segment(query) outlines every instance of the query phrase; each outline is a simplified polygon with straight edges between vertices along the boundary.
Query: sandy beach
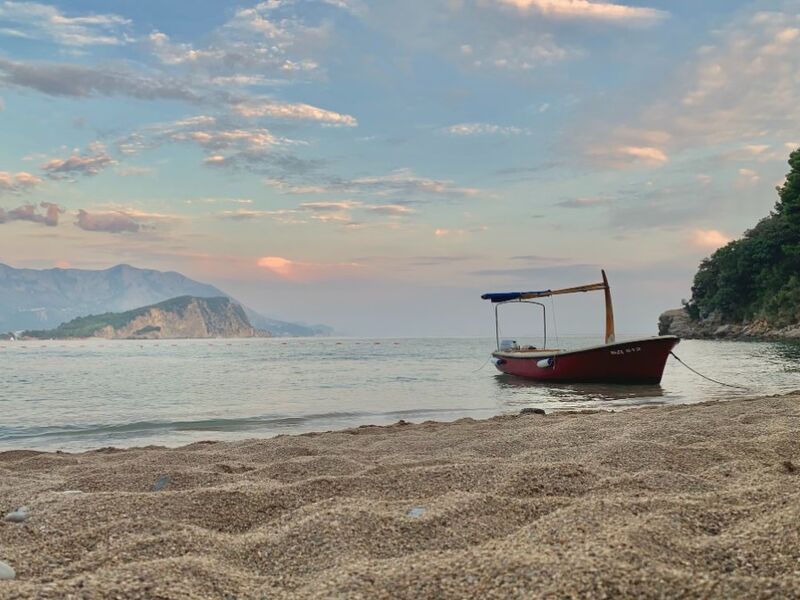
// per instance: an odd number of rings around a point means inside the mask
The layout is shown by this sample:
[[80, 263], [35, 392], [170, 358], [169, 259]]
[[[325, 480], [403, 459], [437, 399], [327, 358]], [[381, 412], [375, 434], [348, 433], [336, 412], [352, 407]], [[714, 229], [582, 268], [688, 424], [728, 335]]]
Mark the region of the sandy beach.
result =
[[800, 394], [760, 399], [596, 413], [504, 416], [487, 420], [395, 425], [231, 443], [204, 442], [178, 448], [104, 449], [78, 454], [13, 451], [0, 453], [0, 512], [28, 506], [29, 518], [22, 523], [0, 522], [0, 559], [16, 569], [16, 579], [0, 581], [0, 598], [461, 598], [622, 597], [800, 598]]

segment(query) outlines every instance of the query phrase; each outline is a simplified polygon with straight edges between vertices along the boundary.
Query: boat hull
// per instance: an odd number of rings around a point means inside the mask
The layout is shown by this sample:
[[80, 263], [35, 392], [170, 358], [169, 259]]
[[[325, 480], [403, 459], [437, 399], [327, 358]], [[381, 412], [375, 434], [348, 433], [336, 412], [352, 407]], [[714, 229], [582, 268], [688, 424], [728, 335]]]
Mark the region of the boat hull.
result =
[[667, 358], [680, 339], [674, 336], [659, 336], [570, 351], [549, 353], [545, 352], [508, 352], [500, 351], [493, 353], [496, 368], [504, 373], [538, 381], [615, 383], [632, 384], [660, 384]]

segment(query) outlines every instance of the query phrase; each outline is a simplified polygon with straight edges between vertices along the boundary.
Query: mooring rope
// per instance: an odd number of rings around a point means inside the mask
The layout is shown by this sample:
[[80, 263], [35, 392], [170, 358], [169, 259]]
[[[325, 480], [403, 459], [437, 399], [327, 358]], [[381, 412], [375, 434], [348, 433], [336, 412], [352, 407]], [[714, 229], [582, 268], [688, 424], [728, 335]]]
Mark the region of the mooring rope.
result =
[[483, 364], [482, 366], [477, 369], [473, 370], [472, 373], [476, 373], [480, 371], [488, 365], [492, 358], [494, 358], [491, 354]]
[[742, 386], [727, 383], [716, 380], [705, 375], [699, 372], [688, 365], [677, 356], [674, 352], [670, 351], [670, 353], [678, 362], [691, 371], [697, 375], [711, 382], [727, 387], [745, 390], [748, 390], [749, 388]]

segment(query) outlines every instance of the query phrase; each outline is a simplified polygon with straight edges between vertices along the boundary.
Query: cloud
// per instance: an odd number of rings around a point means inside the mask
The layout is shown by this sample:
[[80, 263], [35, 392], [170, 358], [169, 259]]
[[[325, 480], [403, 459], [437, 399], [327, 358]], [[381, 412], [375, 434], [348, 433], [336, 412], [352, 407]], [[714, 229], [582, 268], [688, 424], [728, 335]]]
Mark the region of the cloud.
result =
[[78, 213], [75, 225], [85, 231], [115, 233], [134, 233], [139, 232], [141, 228], [140, 224], [131, 217], [123, 212], [116, 211], [108, 212], [97, 212], [91, 213], [81, 209]]
[[205, 153], [204, 164], [209, 167], [234, 169], [242, 168], [257, 172], [264, 172], [284, 176], [301, 176], [317, 168], [320, 162], [297, 157], [287, 152], [287, 148], [301, 146], [304, 142], [274, 135], [270, 130], [260, 127], [241, 127], [227, 119], [206, 115], [198, 115], [171, 122], [152, 124], [116, 141], [117, 147], [122, 154], [130, 155], [169, 144], [188, 144], [197, 146]]
[[482, 225], [468, 229], [458, 229], [436, 228], [434, 231], [434, 236], [441, 238], [447, 237], [462, 236], [473, 233], [480, 233], [488, 230], [488, 226]]
[[222, 211], [213, 216], [218, 219], [236, 221], [250, 221], [268, 218], [283, 224], [289, 224], [294, 225], [308, 223], [301, 215], [299, 210], [294, 209], [261, 210], [240, 208], [240, 209]]
[[573, 209], [583, 209], [607, 206], [611, 204], [612, 200], [608, 198], [598, 197], [581, 197], [579, 198], [569, 199], [557, 203], [556, 206]]
[[294, 263], [290, 260], [281, 257], [268, 256], [260, 258], [257, 262], [258, 266], [273, 272], [284, 277], [289, 277], [292, 272]]
[[598, 146], [587, 148], [586, 153], [593, 162], [609, 168], [622, 169], [636, 167], [661, 167], [669, 161], [669, 157], [663, 149], [652, 146], [636, 146], [624, 145]]
[[114, 163], [113, 159], [107, 154], [105, 147], [101, 144], [95, 143], [89, 146], [89, 154], [74, 154], [64, 159], [53, 159], [41, 165], [41, 169], [47, 173], [48, 177], [55, 179], [74, 174], [86, 176], [94, 176], [98, 174], [106, 167]]
[[86, 231], [114, 233], [136, 233], [146, 229], [154, 229], [158, 223], [167, 223], [181, 221], [184, 217], [178, 215], [144, 211], [135, 208], [123, 207], [116, 208], [112, 204], [110, 208], [104, 207], [95, 211], [79, 210], [75, 224], [78, 227]]
[[765, 152], [769, 150], [770, 146], [765, 144], [752, 144], [750, 145], [745, 145], [743, 148], [746, 152], [752, 155], [756, 156], [764, 154]]
[[738, 170], [738, 178], [737, 183], [740, 185], [754, 185], [760, 182], [760, 178], [759, 174], [755, 171], [751, 169], [747, 168], [742, 168]]
[[581, 56], [582, 52], [574, 48], [565, 47], [557, 43], [551, 33], [541, 33], [535, 37], [536, 41], [531, 43], [531, 36], [529, 32], [503, 36], [498, 39], [482, 41], [477, 41], [472, 44], [462, 45], [460, 49], [460, 59], [470, 67], [515, 72], [524, 72], [561, 62], [570, 58]]
[[[688, 63], [666, 78], [665, 91], [634, 117], [634, 123], [646, 124], [646, 128], [602, 128], [590, 136], [603, 141], [592, 145], [603, 146], [621, 146], [645, 149], [640, 158], [654, 165], [663, 162], [661, 154], [668, 155], [681, 150], [716, 147], [734, 143], [743, 151], [732, 154], [729, 148], [720, 148], [720, 154], [739, 161], [744, 156], [772, 159], [771, 153], [765, 152], [763, 147], [784, 139], [788, 132], [795, 131], [800, 117], [800, 25], [796, 1], [773, 3], [784, 8], [770, 11], [751, 10], [740, 12], [728, 24], [712, 32], [712, 42], [698, 49]], [[646, 134], [653, 130], [661, 131], [669, 137], [658, 143], [648, 140]], [[585, 127], [580, 133], [582, 138], [586, 137]]]
[[222, 76], [275, 75], [286, 78], [314, 76], [319, 69], [316, 55], [322, 55], [330, 31], [326, 24], [317, 27], [309, 26], [299, 14], [301, 9], [292, 2], [265, 1], [248, 8], [237, 9], [230, 19], [207, 36], [207, 44], [201, 47], [188, 43], [173, 42], [164, 32], [155, 31], [148, 37], [147, 43], [152, 53], [165, 65], [191, 67], [194, 71], [216, 77]]
[[528, 129], [512, 126], [505, 126], [489, 123], [460, 123], [444, 128], [443, 132], [450, 135], [459, 136], [494, 135], [509, 136], [513, 136], [527, 134], [531, 133]]
[[391, 195], [396, 194], [408, 197], [419, 195], [448, 196], [457, 197], [462, 196], [476, 196], [481, 192], [476, 188], [461, 187], [448, 180], [440, 180], [417, 176], [412, 170], [405, 168], [393, 171], [387, 175], [361, 177], [348, 180], [340, 180], [331, 186], [335, 189], [376, 194], [377, 195]]
[[17, 62], [0, 58], [0, 83], [13, 87], [32, 89], [47, 95], [84, 98], [102, 96], [128, 96], [144, 100], [167, 99], [199, 102], [201, 97], [184, 82], [170, 77], [141, 75], [122, 67], [104, 66], [93, 67], [75, 64], [48, 62]]
[[313, 219], [324, 222], [339, 222], [346, 223], [352, 221], [350, 211], [360, 206], [361, 202], [349, 201], [331, 201], [309, 202], [301, 203], [298, 208], [303, 211], [311, 213]]
[[535, 14], [553, 18], [566, 19], [581, 19], [599, 21], [620, 24], [629, 24], [652, 25], [666, 18], [668, 13], [653, 8], [635, 7], [619, 4], [600, 1], [582, 0], [496, 0], [497, 4], [513, 7], [523, 14]]
[[173, 142], [190, 142], [196, 144], [206, 150], [217, 152], [224, 150], [236, 149], [243, 152], [251, 152], [258, 153], [271, 149], [284, 142], [266, 129], [257, 128], [251, 129], [216, 129], [189, 128], [178, 130], [167, 133], [166, 137]]
[[244, 103], [236, 105], [233, 110], [238, 115], [249, 118], [262, 117], [267, 117], [284, 120], [290, 120], [313, 121], [331, 125], [353, 127], [358, 125], [357, 121], [353, 116], [332, 111], [301, 103], [285, 103], [269, 101], [262, 101], [257, 103], [253, 102]]
[[283, 180], [275, 178], [267, 178], [263, 180], [264, 184], [270, 187], [293, 194], [323, 194], [328, 192], [328, 190], [325, 186], [319, 185], [295, 185]]
[[407, 206], [399, 204], [387, 204], [385, 205], [376, 205], [366, 206], [365, 210], [373, 213], [395, 217], [409, 216], [415, 212], [413, 209]]
[[363, 227], [377, 224], [374, 222], [370, 223], [354, 222], [352, 214], [355, 210], [363, 213], [393, 217], [405, 217], [415, 213], [413, 209], [404, 205], [396, 204], [372, 205], [352, 200], [342, 200], [340, 201], [322, 201], [301, 203], [295, 208], [271, 210], [261, 210], [245, 208], [223, 211], [213, 216], [224, 220], [247, 221], [266, 218], [286, 224], [302, 224], [310, 222], [308, 219], [325, 223], [339, 224], [351, 227]]
[[693, 245], [699, 248], [710, 250], [715, 250], [727, 244], [731, 241], [731, 238], [717, 230], [709, 229], [696, 229], [690, 233], [690, 238]]
[[350, 13], [357, 16], [365, 14], [368, 10], [364, 2], [360, 0], [321, 0], [322, 3], [332, 6]]
[[205, 158], [203, 162], [207, 166], [215, 167], [219, 167], [226, 166], [226, 157], [223, 155], [212, 155]]
[[357, 270], [361, 266], [356, 263], [318, 263], [297, 261], [278, 256], [264, 256], [256, 260], [257, 266], [284, 279], [298, 282], [311, 280], [326, 279]]
[[9, 173], [11, 172], [0, 171], [0, 194], [7, 192], [17, 193], [29, 190], [41, 184], [43, 179], [26, 172]]
[[412, 212], [409, 206], [414, 203], [423, 203], [438, 199], [458, 199], [478, 196], [482, 191], [477, 188], [458, 186], [451, 180], [429, 178], [417, 175], [410, 169], [402, 168], [383, 175], [354, 177], [350, 179], [326, 175], [318, 173], [306, 174], [301, 173], [292, 179], [284, 177], [271, 177], [263, 181], [267, 185], [294, 194], [345, 194], [364, 198], [361, 208], [365, 211], [393, 216], [406, 215]]
[[241, 205], [252, 205], [254, 200], [247, 198], [212, 197], [207, 197], [205, 198], [189, 199], [184, 201], [186, 205], [199, 204], [220, 204], [225, 203]]
[[[24, 221], [42, 224], [51, 227], [58, 226], [60, 214], [64, 213], [64, 209], [55, 203], [45, 202], [41, 202], [38, 207], [34, 204], [27, 204], [8, 211], [0, 208], [0, 224], [15, 221]], [[38, 208], [44, 209], [44, 214], [39, 214]]]
[[130, 38], [123, 32], [131, 23], [129, 19], [113, 14], [94, 14], [83, 16], [68, 17], [54, 6], [33, 2], [15, 2], [9, 1], [0, 2], [0, 22], [11, 23], [16, 29], [0, 30], [0, 35], [4, 32], [18, 37], [49, 40], [62, 45], [70, 46], [117, 45], [126, 43]]

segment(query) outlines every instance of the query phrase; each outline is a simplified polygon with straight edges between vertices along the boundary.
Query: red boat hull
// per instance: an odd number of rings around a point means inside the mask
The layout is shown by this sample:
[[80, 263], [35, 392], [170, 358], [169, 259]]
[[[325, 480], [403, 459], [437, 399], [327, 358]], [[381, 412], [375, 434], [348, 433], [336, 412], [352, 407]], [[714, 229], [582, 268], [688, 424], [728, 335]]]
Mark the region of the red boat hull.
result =
[[500, 351], [493, 353], [495, 365], [503, 373], [540, 381], [616, 383], [633, 384], [660, 384], [667, 358], [679, 339], [673, 335], [639, 339], [578, 350], [549, 353], [543, 351], [521, 352], [510, 352]]

